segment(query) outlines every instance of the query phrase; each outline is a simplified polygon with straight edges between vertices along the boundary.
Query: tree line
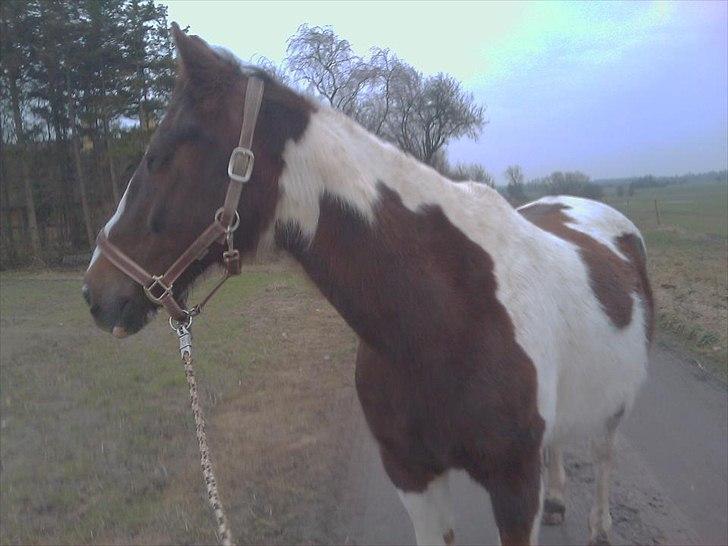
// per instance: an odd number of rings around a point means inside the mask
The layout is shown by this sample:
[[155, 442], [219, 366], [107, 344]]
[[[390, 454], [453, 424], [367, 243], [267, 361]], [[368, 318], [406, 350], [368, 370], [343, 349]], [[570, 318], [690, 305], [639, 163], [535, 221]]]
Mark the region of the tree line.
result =
[[[84, 262], [100, 227], [115, 207], [163, 112], [174, 84], [175, 63], [166, 7], [151, 0], [6, 0], [0, 3], [0, 141], [1, 263], [4, 268], [26, 263], [54, 265], [67, 261]], [[373, 48], [362, 57], [331, 28], [302, 25], [287, 43], [286, 56], [279, 66], [262, 57], [252, 60], [288, 84], [349, 115], [372, 132], [456, 181], [471, 180], [495, 187], [494, 177], [480, 164], [450, 164], [446, 146], [456, 138], [475, 138], [487, 123], [484, 110], [451, 74], [423, 74], [387, 48]], [[547, 177], [526, 182], [521, 166], [511, 165], [504, 174], [509, 185], [498, 188], [514, 205], [542, 195], [564, 193], [600, 198], [602, 189], [581, 172], [555, 172]]]
[[101, 223], [118, 202], [131, 169], [136, 165], [161, 114], [173, 86], [174, 64], [165, 7], [148, 0], [6, 0], [0, 3], [0, 120], [2, 155], [2, 265], [8, 266], [26, 262], [56, 263], [64, 254], [89, 250]]
[[682, 175], [668, 176], [661, 176], [647, 175], [636, 177], [607, 180], [602, 183], [606, 186], [610, 186], [615, 187], [615, 194], [619, 197], [634, 195], [635, 191], [643, 189], [671, 186], [673, 185], [723, 183], [728, 182], [728, 171], [723, 170], [719, 171], [709, 171], [701, 173], [690, 173]]
[[619, 197], [631, 197], [639, 190], [675, 185], [698, 184], [728, 183], [728, 171], [724, 170], [669, 176], [647, 175], [632, 177], [596, 180], [592, 181], [589, 176], [580, 171], [556, 171], [545, 177], [535, 178], [527, 182], [520, 166], [512, 165], [507, 168], [505, 174], [507, 185], [498, 189], [515, 206], [549, 195], [572, 195], [601, 201], [607, 192]]
[[548, 176], [536, 178], [526, 182], [524, 174], [519, 165], [511, 165], [506, 169], [505, 174], [507, 185], [499, 189], [503, 194], [515, 207], [532, 200], [549, 195], [569, 195], [598, 200], [602, 199], [604, 194], [603, 187], [599, 184], [591, 181], [589, 176], [580, 171], [554, 171]]
[[[8, 0], [0, 3], [0, 100], [2, 233], [0, 258], [4, 267], [33, 262], [53, 265], [77, 255], [79, 263], [93, 245], [95, 235], [118, 201], [166, 105], [174, 83], [174, 60], [166, 7], [151, 0], [32, 0], [28, 1]], [[363, 58], [329, 27], [301, 26], [288, 41], [286, 58], [279, 67], [262, 57], [255, 61], [289, 84], [348, 114], [377, 135], [455, 179], [474, 179], [494, 186], [493, 178], [479, 165], [449, 165], [446, 156], [447, 144], [458, 137], [475, 137], [485, 125], [484, 111], [453, 77], [447, 74], [423, 75], [388, 49], [374, 48]]]

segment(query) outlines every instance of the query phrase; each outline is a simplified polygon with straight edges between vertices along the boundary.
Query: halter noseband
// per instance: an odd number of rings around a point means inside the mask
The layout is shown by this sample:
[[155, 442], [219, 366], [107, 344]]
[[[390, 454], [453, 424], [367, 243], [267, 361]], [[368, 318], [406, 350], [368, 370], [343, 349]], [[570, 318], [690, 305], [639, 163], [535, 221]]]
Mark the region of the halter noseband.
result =
[[[197, 315], [208, 301], [229, 277], [240, 273], [241, 267], [240, 254], [233, 246], [233, 233], [237, 229], [240, 220], [237, 210], [243, 186], [251, 177], [254, 161], [254, 155], [251, 148], [253, 136], [262, 99], [264, 87], [263, 80], [250, 76], [247, 84], [239, 146], [232, 151], [228, 166], [229, 183], [223, 206], [216, 211], [213, 221], [162, 275], [152, 275], [107, 239], [106, 229], [102, 229], [97, 238], [96, 244], [100, 251], [113, 265], [142, 286], [147, 297], [153, 304], [163, 306], [172, 319], [183, 325], [188, 324], [192, 316]], [[225, 274], [206, 297], [200, 303], [188, 310], [181, 307], [172, 294], [173, 284], [191, 264], [200, 258], [213, 243], [221, 242], [224, 237], [228, 249], [223, 252]]]

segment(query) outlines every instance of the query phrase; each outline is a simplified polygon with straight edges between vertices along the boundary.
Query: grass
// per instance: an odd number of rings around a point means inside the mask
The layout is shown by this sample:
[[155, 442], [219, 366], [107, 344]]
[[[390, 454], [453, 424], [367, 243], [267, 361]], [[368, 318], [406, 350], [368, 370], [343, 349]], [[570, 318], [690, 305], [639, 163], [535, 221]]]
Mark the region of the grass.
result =
[[[606, 201], [625, 213], [643, 233], [647, 244], [649, 268], [656, 299], [658, 325], [663, 332], [678, 339], [692, 351], [700, 361], [725, 379], [728, 375], [728, 185], [724, 182], [712, 184], [671, 186], [638, 190], [632, 197], [607, 196]], [[659, 224], [655, 210], [655, 200], [660, 217]]]
[[728, 237], [728, 184], [723, 183], [678, 185], [637, 190], [634, 196], [609, 196], [607, 201], [624, 212], [639, 226], [651, 230], [658, 227], [654, 203], [656, 199], [660, 216], [661, 225], [670, 226], [685, 233], [725, 241]]
[[[163, 319], [158, 319], [141, 332], [121, 342], [96, 329], [80, 296], [80, 273], [3, 273], [0, 277], [0, 459], [0, 544], [163, 543], [214, 543], [212, 518], [206, 506], [184, 376], [178, 356], [176, 339]], [[194, 326], [197, 373], [223, 499], [227, 500], [237, 538], [248, 542], [311, 541], [310, 531], [293, 523], [307, 520], [305, 510], [334, 499], [313, 499], [298, 509], [308, 480], [320, 479], [322, 495], [328, 495], [325, 484], [336, 476], [331, 458], [338, 453], [332, 439], [346, 420], [339, 414], [350, 406], [354, 337], [334, 312], [293, 268], [275, 266], [250, 266], [245, 275], [231, 280]], [[296, 454], [311, 461], [309, 476], [287, 469], [294, 440], [307, 435], [317, 439]], [[310, 386], [320, 365], [327, 367], [328, 398]], [[322, 328], [327, 332], [306, 351], [299, 346]], [[240, 423], [256, 421], [248, 430], [240, 430]]]
[[[136, 335], [121, 342], [95, 328], [80, 295], [80, 273], [14, 273], [0, 273], [0, 544], [51, 544], [210, 543], [215, 541], [200, 474], [184, 376], [177, 355], [177, 341], [161, 318]], [[353, 395], [352, 366], [356, 338], [339, 317], [295, 269], [288, 266], [247, 266], [245, 275], [231, 280], [194, 326], [196, 365], [221, 492], [237, 539], [245, 543], [308, 543], [341, 542], [333, 523], [337, 508], [336, 484], [341, 481], [348, 417]], [[609, 201], [629, 215], [645, 235], [661, 330], [687, 344], [702, 361], [726, 376], [727, 336], [728, 187], [708, 185], [659, 188], [640, 192], [628, 200], [609, 197]], [[654, 212], [656, 198], [662, 219], [658, 226]]]

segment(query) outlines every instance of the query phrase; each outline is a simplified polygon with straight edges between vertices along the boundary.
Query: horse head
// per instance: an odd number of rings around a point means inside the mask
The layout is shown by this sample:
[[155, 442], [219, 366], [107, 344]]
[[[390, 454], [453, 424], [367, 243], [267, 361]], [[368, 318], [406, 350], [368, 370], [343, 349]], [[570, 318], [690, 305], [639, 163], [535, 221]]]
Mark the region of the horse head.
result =
[[[169, 105], [127, 187], [118, 207], [103, 229], [103, 237], [147, 272], [162, 274], [211, 223], [224, 200], [229, 181], [227, 168], [229, 155], [237, 145], [242, 123], [245, 92], [251, 77], [263, 79], [265, 87], [252, 145], [255, 161], [249, 181], [244, 185], [237, 210], [241, 222], [234, 234], [234, 247], [243, 254], [255, 252], [263, 234], [271, 230], [278, 197], [278, 179], [284, 167], [283, 150], [287, 141], [299, 139], [305, 128], [312, 104], [258, 69], [244, 67], [228, 53], [212, 48], [199, 37], [186, 35], [173, 23], [172, 30], [178, 54], [177, 80]], [[154, 314], [158, 306], [146, 296], [144, 288], [125, 274], [97, 246], [84, 278], [83, 294], [98, 326], [120, 337], [139, 331]], [[174, 298], [184, 303], [188, 291], [197, 277], [211, 266], [222, 263], [224, 245], [216, 241], [176, 281], [171, 289]]]

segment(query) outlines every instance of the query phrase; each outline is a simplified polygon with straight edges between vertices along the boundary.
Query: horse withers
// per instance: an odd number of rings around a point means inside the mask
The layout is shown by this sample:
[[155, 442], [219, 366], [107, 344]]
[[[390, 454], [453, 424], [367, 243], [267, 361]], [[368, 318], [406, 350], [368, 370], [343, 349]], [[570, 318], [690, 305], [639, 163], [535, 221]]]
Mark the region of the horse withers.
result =
[[[515, 210], [494, 190], [472, 183], [456, 184], [363, 129], [356, 122], [289, 89], [258, 69], [241, 66], [235, 59], [173, 26], [179, 57], [179, 73], [172, 100], [114, 215], [105, 226], [105, 237], [148, 272], [164, 272], [205, 228], [225, 197], [228, 159], [240, 132], [245, 92], [250, 76], [265, 80], [265, 88], [252, 146], [255, 158], [252, 175], [241, 194], [234, 245], [242, 254], [273, 244], [289, 252], [361, 339], [356, 364], [356, 385], [367, 423], [378, 444], [383, 465], [410, 515], [418, 544], [454, 543], [448, 481], [449, 470], [463, 469], [489, 492], [502, 544], [534, 544], [541, 520], [557, 524], [564, 518], [564, 474], [560, 446], [572, 436], [587, 435], [593, 439], [596, 468], [596, 500], [589, 519], [590, 543], [607, 542], [611, 523], [608, 492], [615, 431], [632, 404], [645, 375], [654, 313], [642, 238], [632, 222], [605, 204], [573, 197], [549, 197]], [[98, 325], [120, 337], [139, 331], [157, 310], [139, 285], [116, 268], [97, 248], [85, 277], [84, 294]], [[181, 302], [201, 272], [222, 260], [223, 246], [216, 243], [170, 287]]]

